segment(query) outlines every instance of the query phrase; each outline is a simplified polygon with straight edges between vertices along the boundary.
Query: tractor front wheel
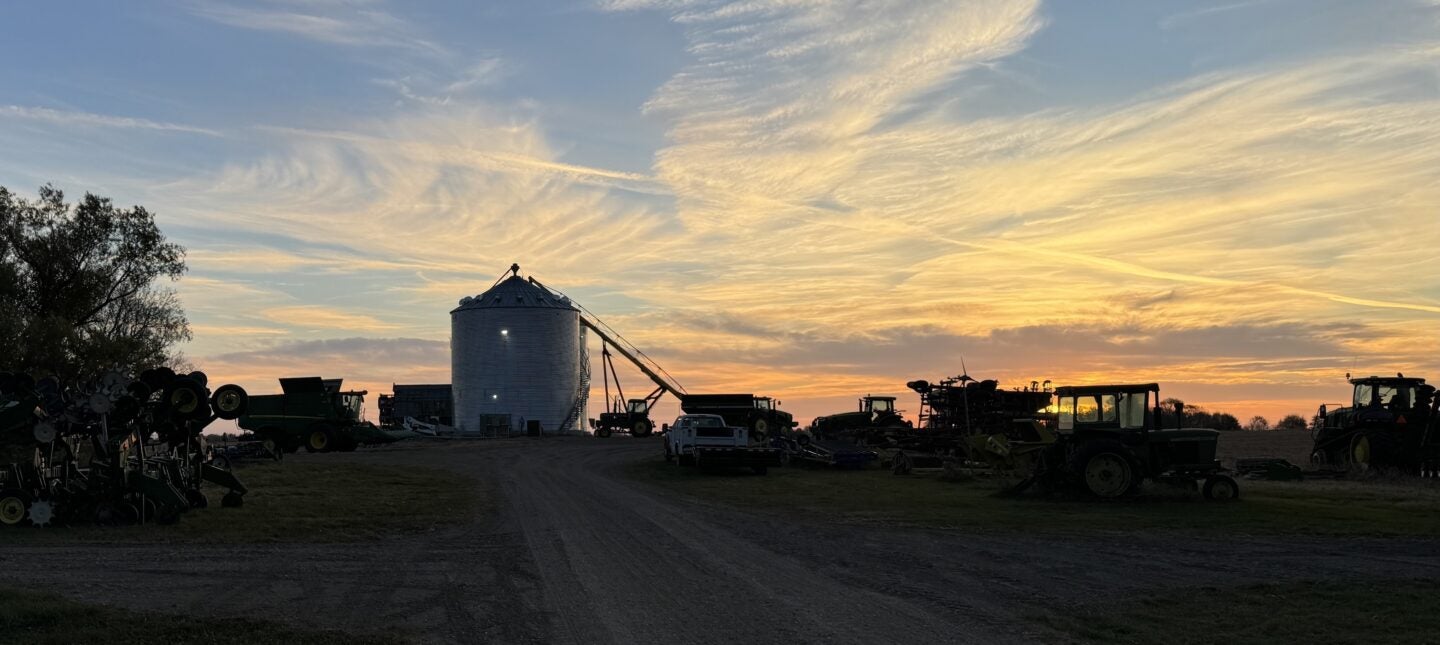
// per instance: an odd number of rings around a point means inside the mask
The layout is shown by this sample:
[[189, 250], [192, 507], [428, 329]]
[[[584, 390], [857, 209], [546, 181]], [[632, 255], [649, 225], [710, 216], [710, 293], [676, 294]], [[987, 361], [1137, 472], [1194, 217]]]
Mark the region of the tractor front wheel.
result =
[[645, 437], [650, 435], [653, 429], [653, 428], [649, 420], [642, 419], [635, 422], [630, 430], [633, 437]]
[[1119, 442], [1107, 440], [1092, 441], [1084, 447], [1077, 456], [1075, 469], [1086, 491], [1099, 498], [1117, 498], [1131, 495], [1139, 489], [1141, 477], [1137, 466], [1129, 451]]
[[1240, 497], [1238, 484], [1233, 478], [1223, 475], [1212, 475], [1206, 479], [1203, 488], [1203, 495], [1206, 499], [1219, 502], [1237, 501]]

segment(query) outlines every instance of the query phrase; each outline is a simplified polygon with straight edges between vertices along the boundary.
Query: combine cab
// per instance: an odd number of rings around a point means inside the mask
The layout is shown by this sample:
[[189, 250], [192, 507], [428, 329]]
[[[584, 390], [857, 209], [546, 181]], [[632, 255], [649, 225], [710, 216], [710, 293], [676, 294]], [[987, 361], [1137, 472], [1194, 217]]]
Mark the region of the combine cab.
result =
[[1350, 406], [1331, 409], [1329, 405], [1321, 405], [1317, 415], [1320, 425], [1315, 429], [1312, 462], [1316, 464], [1371, 470], [1392, 469], [1434, 477], [1440, 469], [1440, 433], [1437, 427], [1440, 398], [1435, 396], [1437, 389], [1420, 378], [1397, 377], [1372, 377], [1350, 379], [1354, 396]]

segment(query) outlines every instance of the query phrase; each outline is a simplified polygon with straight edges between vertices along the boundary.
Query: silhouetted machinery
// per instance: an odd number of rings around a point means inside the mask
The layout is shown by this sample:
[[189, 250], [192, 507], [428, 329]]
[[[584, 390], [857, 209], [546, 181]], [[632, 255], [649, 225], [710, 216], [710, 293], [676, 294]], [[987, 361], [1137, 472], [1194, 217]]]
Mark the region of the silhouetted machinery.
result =
[[0, 526], [93, 522], [103, 524], [175, 520], [185, 510], [208, 505], [200, 486], [204, 481], [229, 489], [221, 505], [239, 507], [247, 490], [229, 471], [211, 464], [202, 430], [216, 419], [234, 419], [244, 413], [249, 397], [238, 385], [223, 385], [211, 391], [204, 372], [179, 375], [165, 367], [143, 371], [134, 381], [115, 371], [84, 382], [64, 384], [52, 377], [36, 379], [26, 374], [0, 373]]
[[1318, 427], [1314, 429], [1312, 461], [1318, 465], [1344, 466], [1364, 470], [1392, 469], [1428, 477], [1440, 476], [1440, 397], [1436, 397], [1436, 388], [1421, 378], [1408, 378], [1398, 374], [1394, 377], [1370, 377], [1350, 379], [1353, 394], [1351, 406], [1333, 408], [1322, 404], [1317, 413]]

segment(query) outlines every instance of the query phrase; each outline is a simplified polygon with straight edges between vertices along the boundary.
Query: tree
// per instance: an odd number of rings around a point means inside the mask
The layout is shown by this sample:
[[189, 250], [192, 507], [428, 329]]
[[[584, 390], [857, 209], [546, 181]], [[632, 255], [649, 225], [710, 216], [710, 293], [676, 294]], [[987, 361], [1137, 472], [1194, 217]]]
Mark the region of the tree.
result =
[[40, 189], [37, 201], [24, 200], [0, 186], [0, 347], [4, 347], [0, 368], [71, 379], [111, 368], [130, 370], [173, 362], [170, 347], [191, 337], [188, 324], [174, 291], [157, 284], [163, 280], [175, 281], [186, 271], [183, 248], [166, 240], [151, 214], [142, 207], [117, 209], [110, 200], [87, 193], [75, 206], [65, 202], [63, 192], [48, 185]]
[[1258, 415], [1251, 418], [1244, 429], [1252, 431], [1264, 431], [1270, 429], [1270, 425], [1267, 419]]
[[1290, 414], [1281, 419], [1275, 426], [1275, 430], [1306, 430], [1308, 426], [1306, 421], [1302, 416], [1295, 414]]

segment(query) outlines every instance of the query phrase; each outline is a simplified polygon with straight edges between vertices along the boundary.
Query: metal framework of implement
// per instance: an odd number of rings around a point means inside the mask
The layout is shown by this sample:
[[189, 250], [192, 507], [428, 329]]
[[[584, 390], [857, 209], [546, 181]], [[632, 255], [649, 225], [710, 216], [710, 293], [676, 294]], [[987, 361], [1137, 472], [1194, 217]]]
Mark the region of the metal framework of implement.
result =
[[187, 510], [209, 505], [200, 487], [205, 481], [227, 489], [222, 506], [240, 506], [247, 489], [231, 472], [213, 463], [202, 430], [217, 419], [235, 419], [245, 411], [249, 397], [238, 385], [224, 385], [210, 391], [204, 372], [179, 375], [165, 367], [143, 371], [134, 381], [117, 372], [109, 372], [87, 382], [63, 384], [52, 377], [36, 379], [26, 374], [0, 373], [0, 527], [93, 523], [174, 522]]

